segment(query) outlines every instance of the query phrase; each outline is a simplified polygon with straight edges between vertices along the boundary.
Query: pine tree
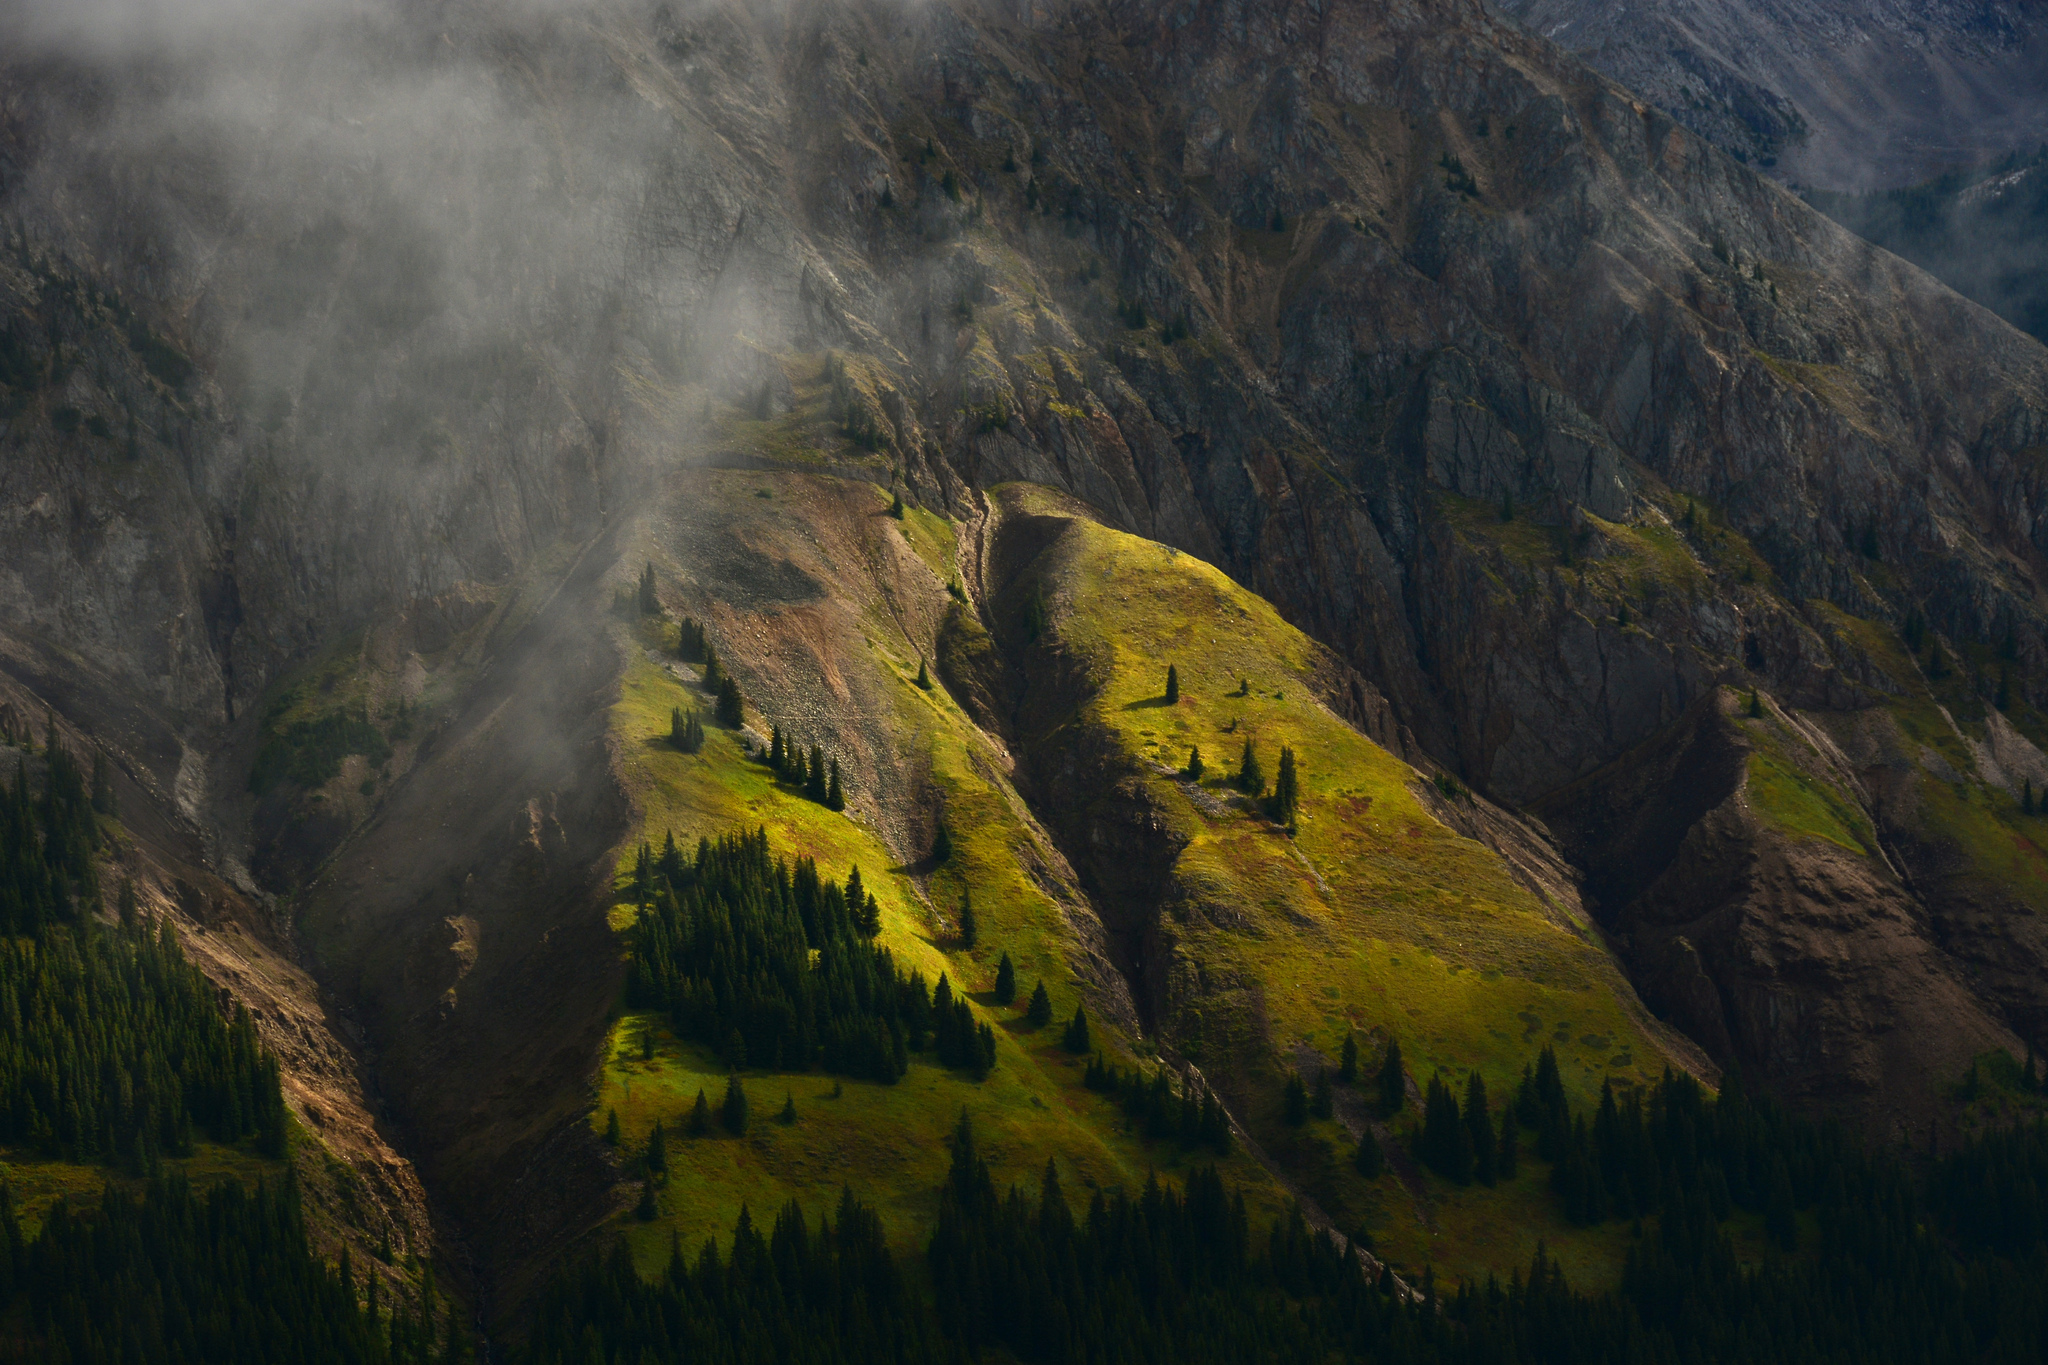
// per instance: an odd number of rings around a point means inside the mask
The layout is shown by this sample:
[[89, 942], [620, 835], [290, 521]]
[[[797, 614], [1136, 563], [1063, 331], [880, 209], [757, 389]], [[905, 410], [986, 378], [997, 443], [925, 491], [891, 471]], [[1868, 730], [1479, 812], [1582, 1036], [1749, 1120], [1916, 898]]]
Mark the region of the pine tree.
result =
[[1052, 1006], [1042, 979], [1036, 985], [1027, 1008], [1026, 1021], [1034, 1028], [1042, 1027], [1050, 1023], [1052, 1018]]
[[645, 1157], [645, 1164], [649, 1170], [657, 1173], [666, 1172], [666, 1135], [658, 1118], [649, 1136]]
[[716, 649], [707, 640], [705, 644], [701, 683], [703, 690], [714, 697], [718, 694], [724, 677]]
[[994, 988], [994, 1001], [1000, 1005], [1009, 1005], [1013, 1003], [1016, 995], [1016, 981], [1014, 967], [1010, 957], [1005, 951], [999, 961]]
[[846, 805], [840, 762], [835, 755], [830, 762], [830, 773], [825, 800], [826, 807], [836, 812], [843, 811]]
[[1252, 740], [1248, 736], [1244, 745], [1237, 777], [1237, 787], [1246, 794], [1255, 798], [1264, 792], [1264, 780]]
[[1476, 1070], [1469, 1074], [1463, 1115], [1469, 1131], [1473, 1174], [1480, 1184], [1491, 1188], [1495, 1182], [1498, 1145], [1490, 1114], [1484, 1082]]
[[1338, 1077], [1344, 1083], [1351, 1084], [1356, 1081], [1358, 1069], [1359, 1053], [1355, 1035], [1347, 1034], [1343, 1044]]
[[926, 661], [921, 658], [919, 669], [915, 684], [920, 690], [931, 691], [933, 686]]
[[1746, 709], [1748, 717], [1760, 719], [1764, 717], [1764, 711], [1758, 690], [1753, 687], [1748, 700]]
[[608, 1145], [614, 1148], [619, 1147], [623, 1139], [621, 1126], [615, 1109], [609, 1109], [604, 1140]]
[[638, 602], [640, 612], [644, 615], [657, 615], [661, 610], [658, 598], [655, 574], [652, 566], [649, 562], [645, 567], [639, 583]]
[[722, 677], [717, 693], [716, 712], [718, 721], [727, 728], [738, 729], [744, 722], [744, 699], [738, 685], [730, 676]]
[[815, 803], [825, 804], [829, 795], [828, 770], [822, 746], [813, 744], [807, 764], [804, 795]]
[[1077, 1055], [1084, 1055], [1091, 1050], [1090, 1028], [1085, 1013], [1085, 1008], [1077, 1005], [1076, 1012], [1064, 1031], [1062, 1042], [1066, 1050]]
[[972, 904], [971, 887], [964, 888], [959, 913], [959, 937], [962, 948], [971, 949], [975, 946], [978, 928]]
[[728, 1084], [720, 1115], [723, 1126], [734, 1135], [745, 1134], [748, 1118], [748, 1101], [739, 1077], [736, 1073], [728, 1077]]
[[1391, 1116], [1401, 1109], [1405, 1101], [1405, 1075], [1398, 1040], [1390, 1038], [1386, 1056], [1378, 1074], [1379, 1109], [1383, 1116]]
[[898, 492], [894, 494], [889, 512], [890, 516], [900, 521], [904, 518], [906, 509], [901, 493]]
[[1298, 1071], [1290, 1071], [1284, 1088], [1282, 1111], [1283, 1120], [1289, 1127], [1301, 1127], [1307, 1122], [1309, 1115], [1309, 1100], [1308, 1093]]
[[858, 909], [853, 912], [854, 922], [856, 930], [863, 938], [871, 940], [877, 937], [881, 930], [881, 917], [878, 902], [873, 894], [869, 893]]
[[788, 755], [780, 728], [778, 724], [771, 729], [771, 742], [769, 754], [769, 767], [780, 776], [785, 773], [788, 761]]
[[1170, 664], [1167, 670], [1164, 697], [1165, 703], [1170, 706], [1176, 705], [1179, 699], [1179, 684], [1176, 666]]
[[942, 818], [938, 824], [934, 839], [931, 856], [934, 863], [943, 864], [949, 861], [952, 855], [952, 843], [946, 821]]
[[1273, 792], [1268, 804], [1268, 813], [1275, 823], [1291, 829], [1295, 823], [1298, 806], [1299, 792], [1295, 757], [1291, 747], [1283, 746], [1281, 750], [1279, 769]]
[[1199, 782], [1204, 774], [1205, 768], [1198, 746], [1191, 746], [1189, 757], [1183, 771], [1184, 776], [1192, 781]]
[[1310, 1107], [1312, 1115], [1319, 1119], [1330, 1119], [1334, 1117], [1334, 1093], [1332, 1081], [1327, 1068], [1319, 1067]]
[[1353, 1165], [1358, 1174], [1369, 1180], [1376, 1179], [1384, 1170], [1384, 1156], [1377, 1139], [1371, 1128], [1367, 1127], [1362, 1130], [1353, 1159]]
[[709, 1134], [711, 1127], [711, 1111], [706, 1092], [700, 1087], [687, 1124], [687, 1131], [690, 1137], [702, 1137]]
[[797, 1121], [797, 1113], [793, 1100], [793, 1092], [786, 1092], [785, 1104], [777, 1116], [777, 1121], [784, 1126], [794, 1125]]
[[1459, 1184], [1469, 1183], [1472, 1177], [1473, 1153], [1470, 1134], [1454, 1095], [1440, 1074], [1431, 1077], [1426, 1093], [1420, 1153], [1425, 1163], [1447, 1179]]
[[[643, 1222], [651, 1222], [657, 1217], [659, 1212], [654, 1191], [654, 1180], [650, 1178], [642, 1182], [640, 1197], [634, 1211], [636, 1219]], [[397, 1324], [394, 1318], [394, 1333]]]

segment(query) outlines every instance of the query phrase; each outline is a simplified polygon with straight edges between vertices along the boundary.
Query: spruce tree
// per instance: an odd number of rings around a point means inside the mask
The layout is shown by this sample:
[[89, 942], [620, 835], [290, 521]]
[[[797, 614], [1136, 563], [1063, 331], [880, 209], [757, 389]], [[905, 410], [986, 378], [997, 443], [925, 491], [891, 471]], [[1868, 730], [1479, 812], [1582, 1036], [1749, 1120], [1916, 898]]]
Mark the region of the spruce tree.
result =
[[645, 1164], [650, 1171], [658, 1173], [666, 1172], [666, 1135], [658, 1118], [649, 1136], [645, 1156]]
[[1765, 715], [1758, 690], [1753, 686], [1747, 702], [1746, 713], [1751, 718], [1762, 719]]
[[702, 1137], [709, 1134], [711, 1127], [711, 1111], [706, 1092], [700, 1087], [693, 1106], [687, 1126], [687, 1132], [692, 1137]]
[[736, 682], [729, 675], [722, 678], [717, 692], [716, 713], [718, 721], [727, 728], [736, 729], [742, 725], [744, 718], [744, 699]]
[[738, 1135], [745, 1134], [748, 1118], [748, 1101], [739, 1077], [736, 1073], [728, 1077], [728, 1085], [721, 1109], [721, 1123], [731, 1134]]
[[830, 762], [830, 772], [824, 805], [835, 812], [844, 811], [846, 804], [840, 762], [835, 755]]
[[1293, 828], [1298, 808], [1299, 790], [1295, 758], [1291, 747], [1283, 746], [1281, 750], [1279, 769], [1273, 792], [1268, 804], [1268, 813], [1274, 822], [1288, 828]]
[[[654, 1193], [654, 1180], [650, 1178], [642, 1182], [640, 1197], [634, 1211], [636, 1219], [643, 1222], [651, 1222], [657, 1217], [659, 1212]], [[397, 1324], [394, 1319], [394, 1331]]]
[[1251, 738], [1247, 737], [1243, 747], [1237, 779], [1237, 787], [1246, 794], [1255, 798], [1264, 792], [1264, 779]]
[[871, 940], [878, 936], [881, 930], [881, 917], [878, 902], [873, 894], [869, 893], [862, 904], [852, 913], [856, 930], [863, 938]]
[[1377, 1139], [1371, 1128], [1367, 1127], [1362, 1130], [1353, 1159], [1354, 1170], [1367, 1180], [1376, 1179], [1384, 1170], [1384, 1156]]
[[1356, 1082], [1358, 1069], [1359, 1052], [1355, 1035], [1348, 1033], [1343, 1043], [1338, 1078], [1348, 1085]]
[[1282, 1120], [1290, 1127], [1301, 1127], [1307, 1122], [1309, 1115], [1309, 1100], [1308, 1093], [1298, 1071], [1290, 1071], [1283, 1092]]
[[971, 887], [964, 888], [959, 913], [959, 938], [962, 948], [972, 949], [976, 943], [978, 929], [971, 897]]
[[608, 1109], [608, 1116], [604, 1140], [606, 1144], [614, 1148], [619, 1147], [623, 1139], [620, 1122], [615, 1109]]
[[926, 661], [921, 658], [919, 669], [915, 684], [920, 690], [931, 691], [933, 686]]
[[785, 774], [788, 758], [783, 736], [778, 724], [771, 727], [771, 741], [768, 760], [770, 768], [779, 775]]
[[1066, 1050], [1077, 1055], [1086, 1055], [1091, 1049], [1090, 1029], [1083, 1006], [1078, 1005], [1075, 1014], [1065, 1029], [1062, 1041]]
[[807, 798], [819, 804], [825, 804], [829, 795], [828, 770], [822, 746], [814, 744], [810, 751], [804, 793]]
[[1170, 664], [1167, 671], [1165, 684], [1164, 699], [1167, 706], [1176, 705], [1179, 699], [1179, 684], [1176, 666]]
[[648, 562], [639, 581], [638, 602], [640, 612], [644, 615], [654, 615], [660, 612], [655, 575], [652, 565]]
[[1010, 957], [1005, 951], [999, 962], [994, 988], [994, 1001], [1000, 1005], [1009, 1005], [1013, 1003], [1016, 995], [1016, 981], [1014, 967]]
[[1205, 768], [1198, 746], [1191, 746], [1189, 757], [1182, 773], [1191, 781], [1199, 782], [1204, 774]]
[[894, 494], [889, 512], [890, 516], [900, 521], [904, 518], [906, 509], [901, 493], [898, 492]]
[[1050, 1023], [1052, 1016], [1052, 1006], [1042, 979], [1036, 985], [1027, 1008], [1026, 1020], [1033, 1028], [1042, 1027]]
[[933, 843], [931, 857], [934, 863], [943, 864], [949, 861], [952, 855], [952, 842], [946, 822], [942, 817], [938, 824]]
[[1484, 1082], [1475, 1069], [1469, 1076], [1464, 1111], [1464, 1116], [1470, 1137], [1473, 1174], [1480, 1184], [1489, 1187], [1495, 1184], [1498, 1144], [1491, 1120]]
[[793, 1100], [793, 1092], [786, 1092], [785, 1104], [777, 1116], [777, 1122], [785, 1126], [794, 1125], [797, 1121], [797, 1113]]
[[1426, 1091], [1421, 1151], [1424, 1162], [1447, 1179], [1459, 1184], [1467, 1184], [1471, 1181], [1474, 1156], [1470, 1132], [1459, 1109], [1457, 1099], [1439, 1073], [1432, 1076]]
[[1390, 1116], [1400, 1111], [1405, 1101], [1405, 1075], [1398, 1040], [1390, 1038], [1386, 1056], [1378, 1074], [1379, 1109], [1383, 1116]]

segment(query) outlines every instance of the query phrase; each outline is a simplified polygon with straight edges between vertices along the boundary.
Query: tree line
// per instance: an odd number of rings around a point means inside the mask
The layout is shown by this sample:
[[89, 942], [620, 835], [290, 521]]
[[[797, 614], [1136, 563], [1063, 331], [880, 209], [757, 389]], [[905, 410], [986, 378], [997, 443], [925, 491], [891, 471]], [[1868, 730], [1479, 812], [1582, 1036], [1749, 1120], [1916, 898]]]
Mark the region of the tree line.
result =
[[23, 1240], [11, 1193], [0, 1184], [0, 1342], [0, 1359], [58, 1365], [218, 1362], [232, 1365], [457, 1365], [468, 1358], [467, 1342], [452, 1313], [441, 1313], [427, 1273], [414, 1300], [380, 1305], [377, 1279], [366, 1276], [360, 1293], [347, 1253], [336, 1267], [325, 1264], [308, 1246], [295, 1173], [274, 1184], [259, 1182], [252, 1193], [230, 1179], [201, 1197], [176, 1173], [154, 1178], [139, 1195], [109, 1187], [94, 1210], [75, 1210], [63, 1199], [53, 1206], [34, 1241]]
[[[642, 1282], [623, 1249], [564, 1276], [545, 1297], [526, 1359], [537, 1365], [588, 1360], [958, 1361], [992, 1351], [1054, 1365], [1371, 1359], [1377, 1365], [1581, 1365], [1678, 1365], [1717, 1360], [2015, 1365], [2040, 1359], [2048, 1341], [2048, 1308], [2038, 1290], [2048, 1266], [2038, 1203], [2015, 1205], [2001, 1182], [2038, 1179], [2048, 1156], [2048, 1128], [2037, 1126], [1973, 1144], [1920, 1174], [1894, 1156], [1843, 1145], [1822, 1173], [1812, 1215], [1820, 1231], [1808, 1253], [1742, 1265], [1703, 1190], [1674, 1176], [1674, 1192], [1646, 1222], [1614, 1291], [1581, 1295], [1540, 1245], [1526, 1272], [1442, 1292], [1426, 1269], [1412, 1294], [1400, 1294], [1388, 1271], [1369, 1278], [1355, 1254], [1290, 1210], [1255, 1237], [1241, 1191], [1230, 1191], [1212, 1169], [1196, 1171], [1178, 1188], [1151, 1177], [1140, 1193], [1097, 1189], [1078, 1218], [1050, 1162], [1033, 1198], [1015, 1185], [999, 1193], [963, 1113], [927, 1254], [934, 1292], [929, 1307], [908, 1296], [869, 1212], [843, 1193], [839, 1221], [813, 1237], [792, 1205], [765, 1242], [743, 1212], [727, 1262], [709, 1242], [692, 1268], [674, 1245], [665, 1277]], [[1685, 1132], [1755, 1130], [1767, 1146], [1826, 1149], [1825, 1130], [1734, 1097], [1725, 1119], [1718, 1103], [1674, 1081], [1657, 1108], [1680, 1159]]]

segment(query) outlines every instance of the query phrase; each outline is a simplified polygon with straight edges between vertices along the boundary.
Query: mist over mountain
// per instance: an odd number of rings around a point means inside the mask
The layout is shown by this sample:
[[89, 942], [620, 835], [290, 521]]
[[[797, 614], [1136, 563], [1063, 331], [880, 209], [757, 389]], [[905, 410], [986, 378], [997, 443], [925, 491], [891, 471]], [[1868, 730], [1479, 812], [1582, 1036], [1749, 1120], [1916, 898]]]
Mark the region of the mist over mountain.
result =
[[[1817, 9], [1755, 11], [1813, 34], [1754, 61], [1685, 15], [1705, 61], [1562, 10], [1383, 4], [353, 0], [163, 6], [109, 0], [12, 14], [0, 54], [0, 740], [19, 751], [5, 931], [42, 945], [167, 927], [261, 1045], [234, 1106], [288, 1121], [181, 1129], [143, 1057], [97, 1131], [24, 1098], [5, 1152], [43, 1256], [67, 1255], [60, 1194], [163, 1171], [294, 1179], [293, 1290], [336, 1334], [401, 1359], [455, 1321], [544, 1361], [701, 1347], [772, 1359], [779, 1302], [844, 1360], [992, 1346], [1053, 1359], [1068, 1327], [1005, 1307], [992, 1246], [1079, 1246], [1060, 1191], [1105, 1200], [1080, 1264], [1133, 1267], [1117, 1218], [1185, 1218], [1185, 1291], [1229, 1344], [1311, 1332], [1315, 1351], [1405, 1351], [1438, 1302], [1410, 1285], [1510, 1276], [1607, 1325], [1643, 1218], [1706, 1294], [1720, 1265], [1760, 1264], [1851, 1211], [1891, 1230], [1824, 1242], [1905, 1256], [1928, 1218], [1969, 1227], [1925, 1274], [2014, 1275], [2039, 1219], [1991, 1235], [1973, 1172], [2036, 1160], [1995, 1136], [2041, 1107], [2033, 1050], [2048, 1031], [2048, 480], [2048, 349], [1779, 185], [1814, 158], [1863, 186], [1948, 154], [1931, 131], [1979, 104], [2029, 128], [2030, 10], [1881, 10], [1882, 42]], [[1903, 52], [1963, 93], [1871, 111], [1836, 94], [1892, 77]], [[1109, 1271], [1044, 1295], [1121, 1324], [1130, 1300]], [[1326, 1318], [1250, 1317], [1254, 1282], [1289, 1302], [1372, 1301]], [[780, 1229], [751, 1261], [747, 1238], [792, 1200], [833, 1234]], [[1185, 1203], [1116, 1203], [1160, 1171]], [[990, 1181], [1039, 1190], [1026, 1218]], [[1540, 1241], [1572, 1279], [1528, 1273]]]

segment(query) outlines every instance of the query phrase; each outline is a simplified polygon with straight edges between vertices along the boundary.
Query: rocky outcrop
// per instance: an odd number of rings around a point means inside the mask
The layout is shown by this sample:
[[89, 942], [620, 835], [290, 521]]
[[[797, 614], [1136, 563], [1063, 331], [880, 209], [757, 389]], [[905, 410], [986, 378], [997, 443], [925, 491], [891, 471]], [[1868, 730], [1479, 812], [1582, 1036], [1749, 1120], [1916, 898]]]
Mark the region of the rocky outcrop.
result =
[[1544, 802], [1541, 808], [1574, 857], [1595, 870], [1587, 885], [1589, 903], [1618, 946], [1648, 1004], [1728, 1064], [1813, 1108], [1853, 1117], [1868, 1131], [1893, 1137], [1920, 1130], [1945, 1099], [1939, 1088], [1986, 1048], [2016, 1046], [2014, 1036], [1978, 996], [1877, 827], [1863, 783], [1835, 745], [1795, 714], [1760, 700], [1761, 717], [1746, 716], [1740, 696], [1722, 689], [1708, 694], [1655, 740]]

